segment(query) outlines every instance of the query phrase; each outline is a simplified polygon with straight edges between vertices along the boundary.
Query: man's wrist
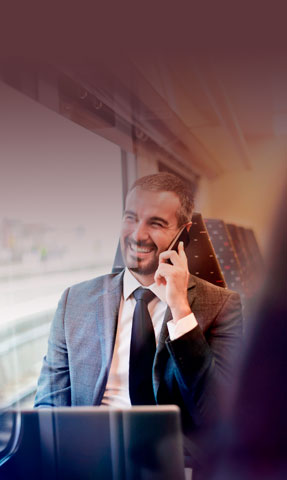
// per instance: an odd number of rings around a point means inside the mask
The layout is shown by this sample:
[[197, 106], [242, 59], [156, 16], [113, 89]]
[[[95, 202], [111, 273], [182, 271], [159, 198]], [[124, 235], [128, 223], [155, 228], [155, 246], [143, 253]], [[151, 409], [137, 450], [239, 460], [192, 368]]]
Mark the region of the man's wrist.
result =
[[180, 306], [177, 306], [173, 308], [171, 308], [172, 317], [174, 322], [176, 322], [192, 313], [191, 309], [189, 305], [184, 305]]
[[189, 332], [197, 326], [198, 324], [195, 317], [193, 313], [190, 313], [190, 314], [176, 322], [172, 319], [167, 324], [168, 329], [171, 342], [172, 341], [173, 341]]

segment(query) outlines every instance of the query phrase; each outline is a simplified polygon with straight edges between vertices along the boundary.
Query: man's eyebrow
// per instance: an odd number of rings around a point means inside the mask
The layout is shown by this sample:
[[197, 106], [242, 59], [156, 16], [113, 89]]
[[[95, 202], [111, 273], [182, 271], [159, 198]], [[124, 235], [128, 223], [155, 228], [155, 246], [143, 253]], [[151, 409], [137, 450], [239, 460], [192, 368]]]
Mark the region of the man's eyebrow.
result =
[[[149, 222], [151, 222], [155, 221], [163, 223], [166, 226], [170, 225], [169, 224], [169, 222], [163, 218], [161, 217], [153, 216], [148, 219]], [[135, 217], [137, 217], [137, 214], [133, 211], [129, 210], [125, 210], [124, 213], [124, 215], [131, 215]]]

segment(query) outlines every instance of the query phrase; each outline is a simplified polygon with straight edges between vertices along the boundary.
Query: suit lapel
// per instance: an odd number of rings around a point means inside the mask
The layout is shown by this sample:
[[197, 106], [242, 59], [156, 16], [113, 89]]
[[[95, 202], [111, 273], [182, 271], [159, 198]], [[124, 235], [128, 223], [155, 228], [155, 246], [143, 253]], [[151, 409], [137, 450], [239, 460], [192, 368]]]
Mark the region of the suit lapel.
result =
[[[115, 276], [111, 280], [107, 277], [103, 286], [103, 293], [97, 299], [95, 307], [95, 314], [98, 336], [100, 343], [100, 348], [101, 352], [99, 358], [101, 358], [101, 363], [100, 380], [99, 385], [103, 385], [103, 392], [106, 385], [111, 363], [115, 341], [118, 321], [118, 316], [122, 292], [122, 288], [123, 272], [120, 274]], [[95, 399], [103, 394], [96, 387], [94, 394], [95, 403], [99, 403]], [[100, 322], [96, 320], [100, 318]]]
[[[163, 378], [162, 372], [163, 372], [165, 366], [169, 356], [168, 352], [165, 346], [166, 339], [168, 338], [168, 331], [167, 322], [172, 319], [172, 315], [169, 307], [167, 307], [164, 318], [160, 334], [157, 348], [153, 366], [153, 378], [154, 392], [156, 397], [158, 392], [160, 382]], [[188, 285], [188, 291], [187, 293], [190, 306], [192, 306], [195, 296], [195, 283], [192, 276], [190, 274]]]

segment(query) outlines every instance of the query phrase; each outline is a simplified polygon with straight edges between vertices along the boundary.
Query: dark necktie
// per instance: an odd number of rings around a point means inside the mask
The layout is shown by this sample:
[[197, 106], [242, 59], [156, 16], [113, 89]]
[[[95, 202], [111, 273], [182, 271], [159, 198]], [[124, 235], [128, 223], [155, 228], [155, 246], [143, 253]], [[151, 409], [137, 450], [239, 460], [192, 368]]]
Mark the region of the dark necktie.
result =
[[152, 382], [152, 368], [156, 347], [154, 331], [151, 319], [148, 311], [147, 304], [156, 296], [149, 290], [141, 287], [134, 291], [134, 296], [137, 301], [133, 316], [130, 352], [129, 375], [129, 388], [131, 405], [146, 405], [155, 404]]

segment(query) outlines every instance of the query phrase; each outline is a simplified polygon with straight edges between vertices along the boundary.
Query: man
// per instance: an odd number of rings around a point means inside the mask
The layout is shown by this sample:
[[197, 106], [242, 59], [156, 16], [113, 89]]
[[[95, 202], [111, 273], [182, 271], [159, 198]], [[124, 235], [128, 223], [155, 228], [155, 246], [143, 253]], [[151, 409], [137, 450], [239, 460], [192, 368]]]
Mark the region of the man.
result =
[[[127, 196], [121, 231], [121, 247], [126, 266], [125, 271], [119, 274], [110, 274], [74, 286], [66, 290], [61, 299], [52, 325], [47, 355], [44, 359], [34, 406], [96, 405], [125, 406], [139, 403], [176, 404], [181, 408], [184, 428], [189, 432], [193, 432], [212, 421], [216, 417], [218, 406], [216, 398], [217, 387], [232, 377], [233, 357], [240, 342], [242, 323], [239, 296], [235, 293], [215, 286], [189, 275], [183, 244], [179, 243], [177, 251], [168, 248], [183, 226], [189, 229], [191, 225], [192, 202], [184, 184], [175, 176], [165, 172], [141, 178], [135, 182]], [[152, 355], [152, 360], [143, 361], [136, 356], [141, 348], [145, 348], [147, 341], [142, 342], [142, 334], [136, 334], [135, 317], [140, 308], [144, 326], [152, 321], [152, 333], [148, 333], [149, 342], [156, 342], [156, 350]], [[139, 287], [148, 287], [156, 296], [146, 304], [135, 299]], [[141, 372], [149, 362], [150, 380], [147, 372]], [[147, 359], [152, 348], [143, 355]], [[133, 344], [138, 341], [142, 344], [138, 347]]]

